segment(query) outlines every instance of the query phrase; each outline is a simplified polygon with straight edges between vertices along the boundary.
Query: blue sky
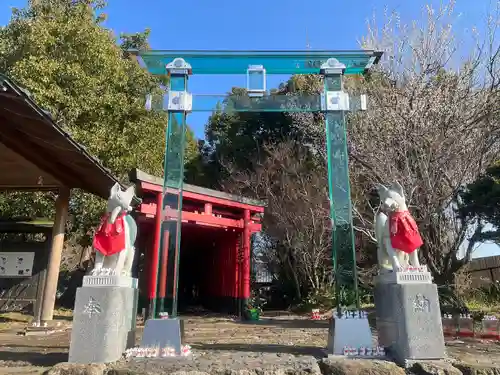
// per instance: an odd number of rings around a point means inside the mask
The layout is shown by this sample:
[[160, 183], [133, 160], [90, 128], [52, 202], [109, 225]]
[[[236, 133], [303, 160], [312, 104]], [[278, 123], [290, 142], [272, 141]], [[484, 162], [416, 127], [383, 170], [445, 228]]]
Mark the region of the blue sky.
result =
[[[162, 0], [108, 0], [106, 26], [112, 29], [118, 34], [122, 32], [137, 32], [149, 27], [152, 31], [150, 42], [154, 49], [184, 50], [189, 49], [234, 49], [238, 50], [259, 49], [305, 49], [308, 41], [312, 49], [359, 49], [358, 40], [366, 33], [366, 22], [375, 12], [380, 20], [385, 6], [402, 14], [403, 21], [421, 18], [422, 7], [429, 2], [438, 6], [439, 1], [405, 0], [352, 0], [348, 1], [320, 0], [309, 2], [302, 0], [254, 0], [250, 2], [230, 0], [185, 0], [177, 2]], [[477, 25], [479, 30], [484, 23], [488, 7], [493, 0], [456, 0], [456, 14], [460, 15], [456, 24], [459, 32]], [[232, 86], [245, 85], [245, 77], [193, 77], [190, 81], [190, 91], [197, 93], [225, 94]], [[0, 26], [9, 22], [12, 7], [22, 7], [26, 5], [27, 0], [1, 0], [0, 5]], [[198, 137], [202, 138], [204, 133], [204, 125], [209, 114], [195, 112], [187, 120]], [[500, 248], [492, 245], [482, 245], [475, 253], [476, 257], [500, 253]], [[284, 77], [276, 77], [268, 82], [269, 86], [277, 85]]]

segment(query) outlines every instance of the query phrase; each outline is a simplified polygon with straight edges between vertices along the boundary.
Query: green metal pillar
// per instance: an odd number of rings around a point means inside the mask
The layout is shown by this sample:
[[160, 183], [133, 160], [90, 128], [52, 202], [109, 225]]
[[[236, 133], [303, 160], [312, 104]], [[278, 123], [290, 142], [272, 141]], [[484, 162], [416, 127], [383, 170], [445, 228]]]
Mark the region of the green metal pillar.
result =
[[347, 306], [355, 303], [357, 310], [360, 307], [357, 274], [350, 188], [345, 114], [349, 109], [349, 95], [343, 91], [343, 78], [345, 65], [333, 58], [327, 61], [322, 67], [321, 72], [324, 76], [324, 90], [322, 96], [322, 109], [325, 115], [327, 156], [332, 232], [333, 263], [335, 275], [336, 295], [336, 303], [339, 314], [341, 306]]
[[182, 198], [184, 174], [184, 158], [185, 148], [186, 118], [192, 107], [192, 96], [187, 92], [188, 84], [188, 78], [191, 73], [191, 67], [181, 58], [177, 58], [166, 66], [169, 77], [168, 104], [168, 124], [166, 134], [164, 169], [163, 204], [163, 221], [161, 230], [159, 272], [157, 289], [158, 303], [156, 310], [159, 314], [167, 312], [172, 317], [177, 316], [178, 288], [181, 235], [182, 217]]

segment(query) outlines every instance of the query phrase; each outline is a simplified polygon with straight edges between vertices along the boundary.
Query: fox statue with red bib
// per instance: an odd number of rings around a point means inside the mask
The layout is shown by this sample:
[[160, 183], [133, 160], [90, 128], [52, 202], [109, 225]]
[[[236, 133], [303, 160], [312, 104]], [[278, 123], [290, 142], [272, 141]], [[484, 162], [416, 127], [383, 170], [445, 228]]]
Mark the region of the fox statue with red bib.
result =
[[423, 242], [416, 223], [408, 209], [403, 188], [397, 181], [390, 186], [376, 185], [380, 199], [380, 207], [375, 218], [375, 226], [378, 251], [379, 275], [374, 278], [374, 287], [373, 291], [378, 339], [378, 344], [387, 349], [397, 365], [408, 366], [421, 360], [442, 360], [445, 356], [445, 348], [438, 291], [437, 285], [432, 282], [432, 276], [425, 265], [419, 263], [418, 252]]
[[137, 226], [135, 221], [129, 213], [132, 210], [131, 203], [135, 195], [135, 191], [134, 186], [130, 186], [125, 191], [121, 190], [120, 186], [117, 182], [111, 189], [110, 196], [108, 200], [106, 212], [102, 219], [99, 227], [94, 236], [93, 243], [93, 247], [96, 252], [95, 266], [91, 273], [92, 276], [107, 275], [114, 275], [131, 276], [131, 270], [134, 258], [135, 249], [134, 246], [137, 234]]
[[381, 273], [388, 272], [396, 272], [409, 266], [420, 267], [418, 256], [418, 250], [423, 244], [417, 225], [410, 213], [407, 206], [403, 188], [397, 181], [388, 188], [380, 183], [376, 186], [381, 201], [380, 208], [375, 217], [375, 229], [378, 246], [377, 255]]

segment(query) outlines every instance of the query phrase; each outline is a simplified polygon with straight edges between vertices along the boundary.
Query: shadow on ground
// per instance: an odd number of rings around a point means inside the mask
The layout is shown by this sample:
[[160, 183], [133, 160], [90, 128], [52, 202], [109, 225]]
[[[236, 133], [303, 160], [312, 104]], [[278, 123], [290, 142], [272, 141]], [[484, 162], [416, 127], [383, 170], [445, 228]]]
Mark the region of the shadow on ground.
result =
[[0, 323], [26, 323], [30, 321], [31, 320], [31, 316], [27, 315], [23, 315], [22, 313], [0, 313]]
[[[29, 352], [33, 353], [33, 349], [42, 351], [45, 350], [55, 350], [59, 349], [68, 351], [68, 346], [63, 344], [59, 345], [48, 346], [44, 345], [43, 346], [35, 345], [26, 345], [8, 344], [10, 345], [5, 346], [10, 349], [14, 349], [19, 348], [26, 350]], [[0, 360], [2, 359], [1, 357], [2, 353], [6, 353], [8, 351], [1, 351], [1, 348], [0, 351]]]
[[299, 319], [269, 319], [263, 318], [258, 321], [246, 321], [238, 322], [238, 324], [246, 325], [253, 326], [251, 325], [260, 326], [272, 326], [284, 328], [305, 329], [323, 329], [329, 327], [329, 320], [321, 320]]
[[4, 362], [0, 367], [7, 367], [6, 362], [13, 362], [12, 366], [13, 365], [19, 366], [22, 365], [31, 365], [45, 367], [49, 366], [53, 366], [58, 363], [62, 362], [66, 362], [68, 359], [68, 353], [62, 352], [53, 352], [44, 354], [38, 353], [28, 352], [24, 352], [2, 351], [0, 354], [0, 361]]
[[72, 321], [73, 319], [73, 317], [72, 316], [64, 315], [54, 315], [53, 318], [53, 320], [58, 321], [58, 320], [65, 321]]
[[7, 317], [0, 316], [0, 323], [11, 323], [15, 322], [20, 323], [26, 323], [26, 320], [18, 319]]
[[[237, 324], [261, 326], [272, 326], [284, 328], [307, 329], [322, 329], [330, 327], [331, 322], [329, 318], [324, 318], [321, 320], [313, 320], [308, 317], [296, 318], [286, 318], [291, 315], [278, 312], [274, 314], [268, 312], [258, 321], [238, 321]], [[372, 309], [368, 311], [368, 320], [371, 327], [375, 329], [376, 323], [375, 313]]]
[[216, 344], [194, 343], [190, 345], [194, 349], [202, 351], [204, 350], [209, 351], [233, 351], [253, 353], [273, 353], [280, 354], [278, 353], [298, 355], [306, 355], [313, 356], [317, 358], [322, 358], [326, 357], [326, 353], [324, 349], [316, 347], [272, 344], [246, 344], [242, 343], [226, 344]]

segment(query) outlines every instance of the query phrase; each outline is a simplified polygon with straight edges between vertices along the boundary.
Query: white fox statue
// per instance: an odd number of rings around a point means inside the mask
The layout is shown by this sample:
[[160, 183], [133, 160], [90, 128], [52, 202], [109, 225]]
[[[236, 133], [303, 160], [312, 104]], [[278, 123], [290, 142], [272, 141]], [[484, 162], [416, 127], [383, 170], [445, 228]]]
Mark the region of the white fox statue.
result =
[[417, 225], [408, 210], [404, 193], [403, 188], [397, 181], [388, 188], [378, 183], [377, 188], [381, 203], [380, 208], [375, 217], [375, 231], [377, 242], [377, 257], [381, 273], [388, 272], [396, 272], [408, 266], [420, 267], [418, 255], [418, 250], [423, 244]]
[[135, 191], [134, 186], [131, 186], [124, 191], [121, 190], [120, 186], [117, 182], [111, 189], [109, 199], [108, 199], [106, 212], [97, 231], [94, 236], [93, 243], [93, 247], [96, 252], [95, 261], [95, 265], [90, 274], [94, 276], [103, 275], [116, 275], [131, 276], [131, 271], [134, 259], [135, 249], [134, 245], [137, 235], [137, 226], [135, 220], [129, 213], [132, 210], [131, 203], [135, 195]]

